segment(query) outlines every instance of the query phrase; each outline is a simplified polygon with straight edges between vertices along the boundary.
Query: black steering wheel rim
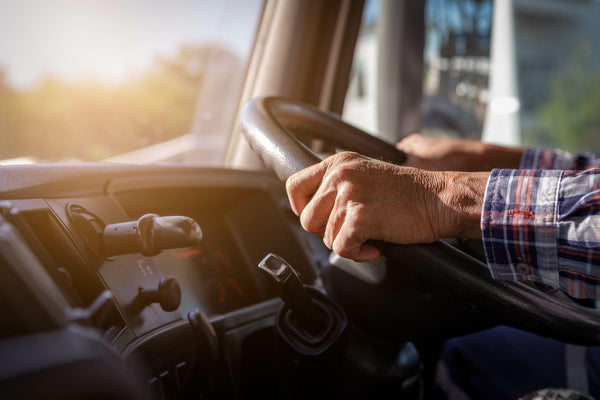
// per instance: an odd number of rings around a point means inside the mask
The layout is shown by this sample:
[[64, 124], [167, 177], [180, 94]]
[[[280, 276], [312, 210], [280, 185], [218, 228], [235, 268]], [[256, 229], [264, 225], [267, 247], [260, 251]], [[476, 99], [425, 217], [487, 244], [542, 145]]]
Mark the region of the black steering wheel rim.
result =
[[[493, 313], [500, 323], [566, 342], [584, 345], [600, 345], [600, 318], [597, 313], [574, 303], [560, 291], [544, 292], [525, 284], [517, 282], [497, 281], [492, 278], [486, 265], [473, 257], [439, 240], [433, 243], [414, 245], [398, 245], [380, 242], [375, 243], [389, 259], [408, 260], [418, 274], [445, 287], [449, 292]], [[243, 132], [250, 146], [270, 169], [283, 181], [296, 172], [322, 160], [293, 135], [298, 132], [321, 138], [348, 150], [357, 151], [365, 155], [401, 164], [406, 156], [389, 144], [378, 139], [343, 121], [333, 114], [323, 112], [313, 106], [274, 97], [252, 99], [244, 108], [241, 119]]]

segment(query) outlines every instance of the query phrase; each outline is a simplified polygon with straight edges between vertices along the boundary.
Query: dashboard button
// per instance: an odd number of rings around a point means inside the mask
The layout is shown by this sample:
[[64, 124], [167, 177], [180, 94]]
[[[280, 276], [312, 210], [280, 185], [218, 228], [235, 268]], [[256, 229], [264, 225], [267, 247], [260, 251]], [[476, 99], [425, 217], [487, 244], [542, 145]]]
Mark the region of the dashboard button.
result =
[[160, 384], [158, 378], [156, 377], [151, 377], [153, 378], [149, 379], [148, 384], [149, 386], [154, 399], [162, 399], [164, 398], [161, 392]]
[[181, 302], [181, 288], [177, 280], [172, 277], [163, 277], [160, 282], [157, 289], [140, 289], [136, 300], [141, 303], [141, 305], [145, 306], [152, 303], [159, 303], [162, 309], [167, 312], [172, 312], [178, 309]]
[[186, 361], [181, 361], [175, 365], [174, 372], [175, 382], [177, 391], [182, 391], [188, 369], [188, 365]]
[[166, 370], [162, 371], [158, 374], [158, 382], [159, 380], [161, 398], [164, 399], [168, 399], [169, 397], [170, 382], [169, 384], [170, 377], [169, 372]]

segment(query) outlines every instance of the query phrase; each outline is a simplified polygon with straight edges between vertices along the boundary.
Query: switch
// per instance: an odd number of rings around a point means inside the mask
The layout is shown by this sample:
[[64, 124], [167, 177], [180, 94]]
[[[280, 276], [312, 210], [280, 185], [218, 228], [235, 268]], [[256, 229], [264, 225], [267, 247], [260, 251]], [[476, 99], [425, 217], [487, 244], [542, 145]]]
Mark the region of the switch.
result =
[[147, 214], [134, 221], [107, 225], [104, 229], [102, 235], [102, 246], [105, 255], [110, 256], [135, 253], [139, 252], [148, 257], [156, 255], [165, 249], [188, 247], [197, 245], [202, 240], [202, 231], [200, 227], [193, 219], [183, 216], [170, 216], [160, 217], [155, 214]]
[[175, 382], [177, 391], [182, 391], [184, 386], [185, 382], [186, 375], [188, 368], [187, 362], [183, 361], [181, 361], [175, 365], [174, 372]]
[[132, 305], [135, 309], [146, 306], [153, 303], [158, 303], [164, 311], [169, 312], [176, 311], [181, 302], [181, 288], [177, 280], [172, 277], [163, 277], [160, 282], [157, 289], [146, 289], [140, 288], [137, 296]]
[[163, 395], [162, 395], [159, 381], [157, 377], [152, 377], [148, 382], [149, 387], [154, 399], [160, 399], [160, 400], [164, 399]]
[[169, 394], [169, 382], [168, 382], [170, 378], [169, 373], [167, 370], [163, 370], [165, 371], [161, 371], [158, 375], [158, 379], [160, 388], [160, 392], [162, 396], [163, 399], [167, 399]]

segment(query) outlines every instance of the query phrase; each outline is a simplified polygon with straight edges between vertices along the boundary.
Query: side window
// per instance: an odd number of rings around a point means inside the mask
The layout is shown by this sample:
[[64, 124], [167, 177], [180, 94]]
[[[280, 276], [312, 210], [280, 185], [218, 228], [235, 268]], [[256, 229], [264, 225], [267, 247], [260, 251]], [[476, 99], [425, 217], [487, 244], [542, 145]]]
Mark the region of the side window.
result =
[[377, 74], [378, 40], [377, 29], [380, 10], [380, 0], [366, 0], [361, 25], [355, 49], [350, 81], [345, 100], [342, 118], [370, 133], [377, 134], [378, 130], [377, 115]]
[[[488, 83], [490, 63], [490, 40], [493, 5], [492, 0], [427, 0], [425, 8], [425, 44], [422, 56], [424, 60], [423, 76], [422, 132], [430, 135], [480, 138], [482, 130], [488, 96]], [[351, 123], [376, 134], [379, 130], [377, 118], [378, 45], [384, 30], [379, 28], [380, 10], [383, 2], [392, 0], [366, 0], [361, 28], [354, 55], [353, 70], [342, 117]]]
[[600, 25], [600, 2], [559, 0], [551, 2], [531, 2], [514, 0], [515, 41], [519, 92], [521, 108], [521, 137], [524, 145], [563, 149], [573, 152], [600, 152]]
[[490, 44], [492, 13], [492, 0], [477, 1], [473, 0], [428, 0], [425, 12], [425, 47], [424, 54], [425, 66], [423, 84], [423, 115], [422, 132], [434, 135], [462, 137], [480, 139], [482, 131], [488, 97], [488, 82], [490, 66]]

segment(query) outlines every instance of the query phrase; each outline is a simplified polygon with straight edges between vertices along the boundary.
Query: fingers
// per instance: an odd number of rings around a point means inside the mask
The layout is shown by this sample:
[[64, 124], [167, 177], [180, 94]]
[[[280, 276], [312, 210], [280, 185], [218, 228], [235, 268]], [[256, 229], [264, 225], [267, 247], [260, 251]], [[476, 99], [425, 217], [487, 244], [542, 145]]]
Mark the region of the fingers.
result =
[[422, 141], [423, 137], [419, 134], [411, 134], [396, 144], [396, 148], [402, 151], [406, 154], [406, 160], [403, 165], [412, 167], [422, 168], [422, 158], [417, 154], [420, 154], [419, 147]]
[[333, 244], [343, 224], [346, 217], [346, 206], [341, 200], [340, 202], [340, 197], [337, 197], [335, 201], [335, 205], [329, 218], [327, 222], [326, 228], [323, 236], [323, 240], [326, 246], [331, 249], [333, 248]]
[[334, 206], [337, 192], [335, 187], [324, 185], [322, 185], [313, 196], [309, 203], [304, 208], [300, 215], [300, 221], [302, 226], [306, 231], [323, 236], [326, 230], [326, 226], [331, 219], [330, 215]]
[[408, 136], [407, 136], [400, 141], [401, 142], [396, 143], [396, 148], [399, 148], [398, 149], [406, 152], [410, 152], [415, 146], [417, 144], [423, 139], [423, 136], [417, 133], [414, 133]]
[[378, 261], [381, 257], [381, 253], [378, 249], [371, 245], [367, 244], [363, 244], [360, 248], [359, 254], [357, 256], [354, 260], [359, 262], [372, 261]]
[[378, 260], [381, 255], [380, 251], [372, 245], [364, 244], [365, 240], [358, 232], [356, 224], [350, 218], [345, 218], [332, 244], [332, 250], [342, 257], [351, 259], [358, 262], [373, 261]]
[[[341, 182], [345, 182], [348, 177], [348, 163], [361, 157], [353, 153], [340, 153], [293, 175], [286, 181], [286, 189], [292, 209], [299, 216], [303, 228], [308, 231], [323, 236], [325, 245], [335, 251], [341, 256], [351, 258], [360, 261], [376, 260], [380, 255], [379, 251], [371, 245], [362, 245], [366, 238], [358, 235], [357, 225], [360, 213], [353, 213], [349, 222], [347, 216], [347, 207], [351, 202], [349, 196], [352, 190], [344, 189], [340, 186]], [[355, 171], [361, 171], [355, 166], [351, 176], [355, 177]]]
[[318, 189], [321, 183], [323, 177], [327, 170], [328, 164], [324, 161], [297, 172], [286, 180], [286, 189], [289, 201], [293, 211], [297, 215], [301, 215], [304, 209]]

